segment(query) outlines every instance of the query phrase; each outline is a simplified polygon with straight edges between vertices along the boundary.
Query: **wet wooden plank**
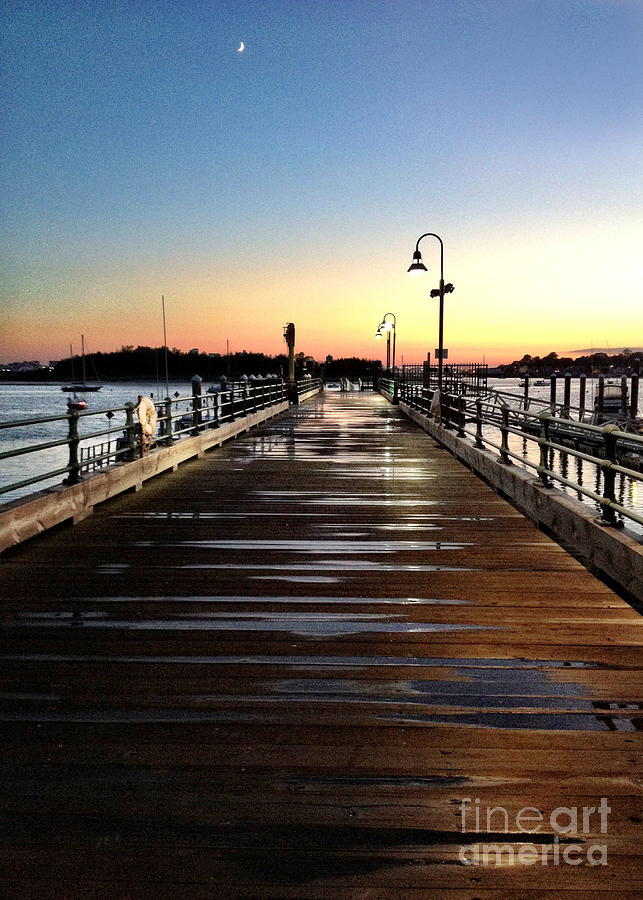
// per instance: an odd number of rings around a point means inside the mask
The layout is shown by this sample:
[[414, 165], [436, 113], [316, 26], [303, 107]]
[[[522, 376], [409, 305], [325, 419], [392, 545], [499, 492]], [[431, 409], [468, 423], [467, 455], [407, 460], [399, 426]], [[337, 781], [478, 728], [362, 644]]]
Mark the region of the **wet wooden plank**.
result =
[[[209, 896], [286, 897], [601, 897], [620, 900], [641, 894], [638, 848], [641, 844], [641, 619], [623, 601], [377, 396], [335, 396], [304, 406], [263, 429], [101, 508], [92, 519], [12, 551], [0, 566], [2, 689], [2, 862], [19, 896]], [[585, 855], [580, 865], [526, 862], [516, 856], [521, 845], [542, 846], [576, 840]], [[512, 850], [512, 864], [465, 864], [460, 855], [483, 836]], [[594, 810], [587, 825], [559, 833], [547, 817], [558, 808]], [[538, 837], [516, 828], [516, 816], [526, 807], [540, 810], [548, 823]], [[473, 810], [502, 809], [490, 833], [476, 829]], [[607, 865], [592, 865], [585, 851], [599, 840], [606, 847]], [[606, 833], [596, 811], [604, 801], [610, 808]]]

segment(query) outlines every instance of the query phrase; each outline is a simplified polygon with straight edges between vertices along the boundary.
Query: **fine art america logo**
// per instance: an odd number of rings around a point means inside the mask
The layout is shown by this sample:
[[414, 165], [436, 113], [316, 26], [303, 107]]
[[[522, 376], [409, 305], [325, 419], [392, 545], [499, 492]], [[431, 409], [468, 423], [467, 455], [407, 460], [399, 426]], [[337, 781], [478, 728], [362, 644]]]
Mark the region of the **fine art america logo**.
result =
[[[499, 833], [509, 836], [512, 843], [498, 843], [474, 842], [461, 845], [458, 856], [462, 863], [469, 866], [546, 865], [607, 865], [607, 845], [596, 843], [586, 847], [569, 836], [588, 836], [593, 833], [608, 834], [607, 817], [612, 810], [604, 797], [598, 806], [571, 807], [561, 806], [554, 809], [548, 814], [534, 807], [523, 807], [513, 816], [502, 806], [482, 807], [479, 798], [463, 798], [460, 803], [461, 813], [461, 832], [468, 834], [484, 834], [486, 838]], [[521, 834], [534, 835], [531, 842], [522, 840]]]

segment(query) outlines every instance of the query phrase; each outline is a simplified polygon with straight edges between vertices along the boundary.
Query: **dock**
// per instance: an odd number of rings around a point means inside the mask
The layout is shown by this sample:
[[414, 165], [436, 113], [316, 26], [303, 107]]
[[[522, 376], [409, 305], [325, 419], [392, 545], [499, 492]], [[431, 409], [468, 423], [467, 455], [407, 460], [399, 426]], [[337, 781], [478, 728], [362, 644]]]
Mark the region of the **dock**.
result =
[[2, 693], [2, 877], [11, 898], [375, 898], [461, 900], [633, 900], [642, 896], [642, 618], [635, 610], [377, 393], [325, 393], [99, 507], [74, 527], [60, 527], [6, 552], [0, 565]]

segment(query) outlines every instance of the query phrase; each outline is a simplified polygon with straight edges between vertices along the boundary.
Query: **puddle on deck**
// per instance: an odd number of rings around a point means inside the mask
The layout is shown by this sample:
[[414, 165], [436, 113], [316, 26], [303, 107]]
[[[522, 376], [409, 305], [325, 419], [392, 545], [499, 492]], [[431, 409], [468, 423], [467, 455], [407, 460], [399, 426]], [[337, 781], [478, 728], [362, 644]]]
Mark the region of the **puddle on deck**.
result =
[[108, 612], [73, 613], [69, 612], [43, 612], [39, 613], [28, 613], [16, 616], [13, 623], [15, 627], [54, 628], [74, 626], [89, 628], [114, 629], [147, 631], [151, 630], [172, 631], [211, 631], [222, 630], [240, 633], [251, 631], [270, 632], [281, 631], [302, 637], [319, 638], [365, 633], [397, 633], [418, 634], [439, 632], [480, 631], [502, 630], [499, 626], [483, 626], [472, 624], [413, 622], [402, 621], [402, 616], [386, 615], [381, 613], [348, 615], [340, 615], [336, 613], [252, 612], [238, 612], [233, 615], [223, 612], [211, 612], [180, 614], [164, 618], [139, 620], [111, 618]]
[[241, 539], [234, 540], [226, 539], [217, 540], [137, 541], [130, 545], [143, 548], [156, 547], [187, 547], [199, 549], [215, 549], [237, 551], [263, 551], [292, 552], [312, 554], [334, 553], [351, 554], [373, 554], [403, 552], [455, 551], [478, 545], [472, 542], [393, 540], [380, 541], [374, 540], [363, 541], [355, 540], [277, 540], [257, 539], [253, 540]]
[[[231, 604], [242, 605], [246, 604], [275, 605], [314, 605], [407, 606], [454, 606], [471, 605], [470, 601], [459, 599], [400, 597], [374, 598], [334, 596], [283, 596], [243, 595], [219, 596], [215, 595], [167, 596], [83, 596], [74, 598], [74, 604], [154, 604], [205, 604], [222, 605]], [[22, 614], [26, 617], [40, 614], [31, 612]]]

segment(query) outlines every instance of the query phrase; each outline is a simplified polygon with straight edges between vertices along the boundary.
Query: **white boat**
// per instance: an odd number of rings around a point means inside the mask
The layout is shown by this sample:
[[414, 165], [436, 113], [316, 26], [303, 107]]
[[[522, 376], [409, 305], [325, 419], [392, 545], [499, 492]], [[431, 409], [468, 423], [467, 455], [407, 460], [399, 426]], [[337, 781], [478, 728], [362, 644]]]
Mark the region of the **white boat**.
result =
[[599, 392], [594, 399], [594, 409], [593, 424], [601, 424], [618, 421], [622, 423], [628, 422], [630, 424], [637, 423], [629, 407], [629, 393], [626, 388], [624, 397], [621, 385], [614, 381], [604, 383], [602, 402]]
[[[621, 412], [623, 405], [627, 408], [628, 402], [628, 394], [623, 398], [621, 386], [615, 382], [608, 382], [604, 385], [602, 406], [603, 412], [608, 412], [614, 414]], [[599, 394], [595, 399], [595, 408], [598, 409], [599, 403]]]

